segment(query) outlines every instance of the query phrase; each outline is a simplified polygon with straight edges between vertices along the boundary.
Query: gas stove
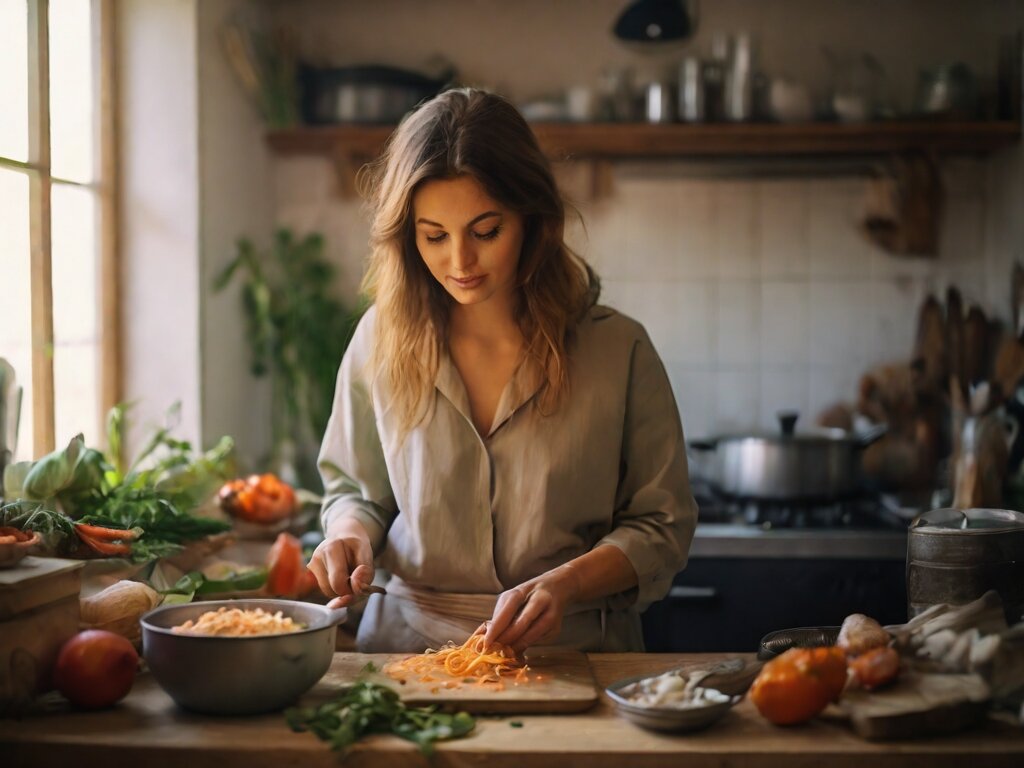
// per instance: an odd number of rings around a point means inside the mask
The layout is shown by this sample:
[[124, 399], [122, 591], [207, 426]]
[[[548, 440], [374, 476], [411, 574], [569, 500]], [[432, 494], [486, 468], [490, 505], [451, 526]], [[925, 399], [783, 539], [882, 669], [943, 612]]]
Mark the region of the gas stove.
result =
[[868, 496], [823, 502], [754, 502], [723, 497], [706, 484], [696, 481], [691, 483], [699, 508], [698, 521], [686, 568], [676, 576], [667, 597], [653, 606], [642, 616], [648, 650], [660, 652], [753, 651], [763, 634], [785, 627], [837, 625], [850, 613], [865, 613], [886, 624], [906, 621], [905, 569], [908, 525], [915, 511], [900, 508], [891, 498]]
[[707, 524], [751, 526], [765, 530], [784, 529], [824, 529], [905, 531], [913, 513], [901, 508], [895, 499], [881, 495], [865, 495], [851, 498], [824, 500], [757, 500], [728, 498], [718, 493], [708, 484], [698, 481], [692, 485], [699, 510], [698, 522]]

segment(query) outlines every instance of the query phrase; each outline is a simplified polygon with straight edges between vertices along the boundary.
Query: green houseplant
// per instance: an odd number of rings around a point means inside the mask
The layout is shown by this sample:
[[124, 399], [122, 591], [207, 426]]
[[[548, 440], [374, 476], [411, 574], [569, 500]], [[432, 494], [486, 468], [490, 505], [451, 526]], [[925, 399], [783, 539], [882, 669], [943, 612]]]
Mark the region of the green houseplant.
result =
[[234, 256], [215, 280], [214, 291], [222, 291], [236, 278], [240, 281], [252, 372], [256, 377], [270, 376], [272, 391], [272, 453], [269, 465], [287, 481], [308, 488], [316, 488], [315, 450], [330, 416], [337, 368], [366, 305], [362, 300], [351, 310], [332, 293], [334, 267], [323, 258], [324, 240], [317, 232], [299, 238], [286, 227], [276, 232], [268, 251], [260, 252], [248, 238], [239, 238]]

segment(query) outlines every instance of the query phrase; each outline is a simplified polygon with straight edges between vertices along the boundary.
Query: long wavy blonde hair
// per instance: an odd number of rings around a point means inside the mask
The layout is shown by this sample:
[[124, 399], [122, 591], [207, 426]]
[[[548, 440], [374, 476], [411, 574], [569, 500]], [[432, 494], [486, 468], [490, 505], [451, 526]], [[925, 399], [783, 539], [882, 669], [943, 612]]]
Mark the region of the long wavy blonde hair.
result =
[[381, 157], [365, 169], [359, 180], [371, 213], [371, 253], [363, 288], [376, 305], [376, 344], [370, 363], [372, 374], [383, 378], [404, 429], [409, 429], [423, 417], [447, 337], [450, 309], [454, 300], [429, 272], [416, 247], [413, 202], [415, 191], [427, 181], [469, 175], [479, 182], [493, 199], [524, 216], [524, 240], [518, 264], [516, 321], [524, 338], [526, 355], [539, 366], [544, 378], [538, 401], [542, 412], [551, 413], [569, 390], [568, 355], [575, 324], [597, 300], [600, 285], [594, 272], [564, 243], [565, 207], [549, 165], [526, 121], [510, 103], [495, 94], [475, 89], [453, 89], [440, 94], [407, 115], [393, 133]]

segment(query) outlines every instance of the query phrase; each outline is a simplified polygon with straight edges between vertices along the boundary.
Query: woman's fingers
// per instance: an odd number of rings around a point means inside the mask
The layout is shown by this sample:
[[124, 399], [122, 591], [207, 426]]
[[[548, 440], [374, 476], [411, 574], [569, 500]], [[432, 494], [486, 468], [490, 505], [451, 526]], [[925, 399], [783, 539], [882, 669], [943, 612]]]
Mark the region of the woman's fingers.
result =
[[521, 654], [530, 646], [542, 641], [554, 640], [561, 628], [560, 622], [551, 604], [544, 611], [517, 640], [511, 644], [517, 654]]
[[335, 592], [331, 587], [327, 569], [323, 562], [322, 558], [315, 552], [308, 565], [309, 570], [313, 573], [317, 581], [319, 588], [324, 595], [328, 597], [335, 597]]
[[497, 602], [494, 614], [486, 629], [485, 636], [485, 642], [488, 647], [502, 635], [524, 603], [526, 598], [519, 587], [502, 593]]
[[551, 604], [550, 597], [541, 592], [532, 592], [526, 601], [503, 632], [497, 636], [497, 641], [506, 645], [515, 646], [521, 639], [545, 613]]
[[372, 583], [374, 572], [371, 565], [361, 564], [355, 567], [351, 573], [350, 580], [351, 588], [353, 593], [359, 595], [363, 594], [365, 588]]
[[310, 567], [316, 577], [321, 589], [325, 595], [342, 597], [352, 595], [355, 590], [350, 582], [352, 577], [358, 577], [358, 583], [362, 585], [369, 584], [373, 577], [372, 556], [362, 551], [359, 542], [347, 539], [328, 539], [319, 545], [311, 558]]

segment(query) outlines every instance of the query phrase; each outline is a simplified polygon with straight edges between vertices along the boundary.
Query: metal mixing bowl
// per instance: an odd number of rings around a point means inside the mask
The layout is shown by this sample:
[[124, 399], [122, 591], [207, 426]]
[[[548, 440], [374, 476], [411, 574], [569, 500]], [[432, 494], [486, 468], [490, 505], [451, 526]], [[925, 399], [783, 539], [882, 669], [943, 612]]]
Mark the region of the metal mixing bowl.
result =
[[[347, 609], [332, 610], [317, 604], [275, 599], [242, 599], [214, 601], [160, 607], [144, 615], [141, 620], [144, 658], [158, 683], [181, 707], [201, 713], [223, 715], [247, 715], [278, 710], [292, 703], [319, 681], [329, 668], [335, 650], [336, 626], [347, 618]], [[171, 628], [223, 606], [279, 612], [306, 626], [303, 630], [286, 634], [242, 637], [209, 636], [174, 633]]]

